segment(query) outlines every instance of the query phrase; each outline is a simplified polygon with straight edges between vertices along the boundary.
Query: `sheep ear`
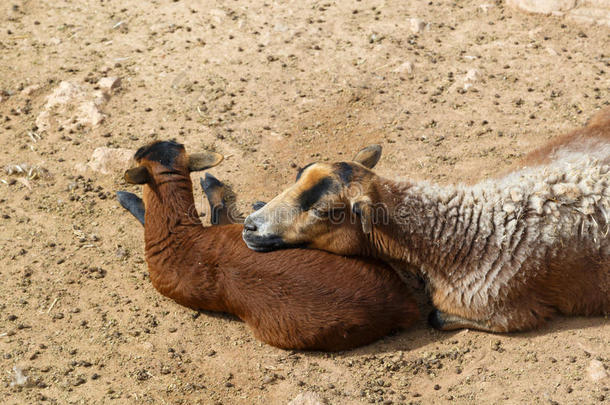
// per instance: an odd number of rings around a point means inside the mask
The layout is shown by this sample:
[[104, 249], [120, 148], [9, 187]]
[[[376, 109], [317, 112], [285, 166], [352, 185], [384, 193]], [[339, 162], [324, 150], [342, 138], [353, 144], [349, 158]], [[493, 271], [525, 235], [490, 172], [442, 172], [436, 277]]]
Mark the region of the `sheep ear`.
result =
[[373, 208], [370, 201], [363, 200], [359, 200], [352, 204], [352, 212], [361, 218], [362, 229], [365, 234], [371, 233], [374, 219], [373, 216]]
[[382, 148], [380, 145], [375, 144], [367, 147], [358, 152], [354, 158], [353, 161], [357, 162], [370, 169], [376, 165], [379, 160], [381, 156]]
[[223, 155], [213, 152], [204, 152], [202, 153], [197, 153], [189, 155], [189, 160], [188, 167], [190, 171], [199, 171], [216, 166], [224, 159]]
[[148, 182], [150, 178], [148, 171], [145, 167], [141, 166], [135, 168], [127, 170], [124, 175], [125, 181], [132, 184], [144, 184]]

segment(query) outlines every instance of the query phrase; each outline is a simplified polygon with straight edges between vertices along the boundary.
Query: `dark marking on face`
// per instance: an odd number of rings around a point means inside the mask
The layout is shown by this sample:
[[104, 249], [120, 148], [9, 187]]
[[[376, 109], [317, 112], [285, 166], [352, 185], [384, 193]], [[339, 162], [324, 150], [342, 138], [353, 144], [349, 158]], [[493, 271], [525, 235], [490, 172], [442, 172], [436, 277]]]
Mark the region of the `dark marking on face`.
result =
[[309, 167], [315, 163], [316, 162], [312, 162], [303, 167], [298, 170], [295, 181], [297, 181], [299, 180], [301, 176], [304, 171], [305, 170]]
[[141, 147], [136, 153], [134, 157], [138, 161], [144, 158], [148, 159], [148, 160], [157, 162], [169, 168], [173, 168], [174, 163], [176, 159], [184, 150], [184, 146], [174, 141], [159, 141], [147, 146]]
[[341, 162], [337, 164], [337, 173], [343, 184], [345, 185], [349, 184], [352, 180], [353, 176], [353, 170], [352, 166], [348, 163], [344, 162]]
[[298, 198], [298, 202], [300, 206], [301, 210], [306, 211], [310, 209], [313, 205], [319, 201], [321, 197], [330, 192], [336, 190], [336, 185], [332, 178], [329, 177], [325, 177], [320, 180], [312, 187], [302, 192]]

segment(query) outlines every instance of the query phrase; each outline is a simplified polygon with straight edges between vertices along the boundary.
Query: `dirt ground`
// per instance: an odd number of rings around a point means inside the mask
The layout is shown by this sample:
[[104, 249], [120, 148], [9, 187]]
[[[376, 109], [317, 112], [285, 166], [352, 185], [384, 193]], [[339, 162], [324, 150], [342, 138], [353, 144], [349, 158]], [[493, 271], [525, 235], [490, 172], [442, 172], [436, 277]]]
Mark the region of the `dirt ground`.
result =
[[[303, 392], [314, 392], [322, 402], [333, 404], [384, 403], [534, 403], [569, 404], [610, 403], [610, 378], [600, 378], [610, 366], [610, 324], [606, 318], [557, 318], [536, 332], [500, 335], [468, 331], [443, 333], [430, 329], [423, 319], [414, 327], [357, 350], [332, 354], [284, 351], [257, 342], [243, 323], [231, 317], [196, 313], [160, 296], [150, 284], [143, 256], [143, 232], [139, 224], [118, 206], [113, 193], [120, 189], [141, 193], [140, 188], [124, 184], [120, 164], [105, 174], [84, 168], [94, 149], [103, 146], [135, 149], [152, 140], [175, 138], [190, 150], [215, 149], [228, 158], [211, 172], [234, 188], [244, 213], [255, 199], [268, 200], [293, 180], [296, 168], [311, 161], [347, 159], [368, 143], [381, 143], [385, 153], [377, 169], [380, 174], [446, 182], [475, 180], [502, 172], [527, 151], [580, 124], [610, 100], [610, 27], [575, 23], [561, 17], [524, 14], [498, 2], [458, 1], [331, 1], [327, 2], [136, 0], [13, 0], [0, 2], [0, 181], [0, 402], [10, 404], [59, 403], [285, 404]], [[94, 126], [68, 103], [46, 117], [47, 99], [63, 81], [79, 86], [81, 97], [96, 99], [104, 120]], [[121, 85], [100, 97], [98, 79], [117, 76]], [[431, 307], [420, 291], [419, 300], [424, 318]], [[206, 204], [197, 185], [195, 191], [200, 208]]]

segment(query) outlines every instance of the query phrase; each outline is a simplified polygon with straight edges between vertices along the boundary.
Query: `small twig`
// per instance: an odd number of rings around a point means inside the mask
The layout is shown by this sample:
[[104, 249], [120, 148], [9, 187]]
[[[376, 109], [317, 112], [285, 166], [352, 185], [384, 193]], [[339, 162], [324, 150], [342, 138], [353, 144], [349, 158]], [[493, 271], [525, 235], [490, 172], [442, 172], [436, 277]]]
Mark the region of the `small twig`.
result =
[[124, 21], [119, 21], [119, 22], [115, 24], [112, 28], [113, 29], [115, 29], [119, 27], [126, 22]]
[[374, 69], [374, 70], [372, 71], [377, 72], [395, 63], [396, 62], [390, 62], [388, 63], [383, 65], [379, 67]]
[[50, 306], [47, 311], [47, 314], [52, 310], [58, 300], [58, 298], [55, 298], [51, 305]]

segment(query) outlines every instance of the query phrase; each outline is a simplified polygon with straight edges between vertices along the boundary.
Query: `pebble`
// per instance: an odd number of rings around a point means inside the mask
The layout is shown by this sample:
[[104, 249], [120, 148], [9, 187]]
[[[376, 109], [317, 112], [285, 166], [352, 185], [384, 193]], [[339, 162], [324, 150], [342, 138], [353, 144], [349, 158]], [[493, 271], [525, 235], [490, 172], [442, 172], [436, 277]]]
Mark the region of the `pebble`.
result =
[[608, 374], [604, 367], [603, 362], [593, 359], [589, 364], [587, 368], [587, 372], [590, 379], [595, 382], [599, 381], [608, 377]]
[[99, 86], [102, 90], [109, 91], [115, 90], [119, 88], [121, 84], [121, 78], [112, 76], [114, 77], [104, 77], [99, 80], [98, 83]]
[[40, 89], [40, 85], [34, 84], [24, 88], [21, 93], [26, 96], [30, 96], [32, 94], [36, 91]]
[[289, 402], [288, 405], [322, 405], [323, 403], [321, 399], [317, 393], [311, 391], [307, 391], [297, 395], [294, 399]]
[[409, 24], [410, 28], [413, 33], [419, 33], [424, 30], [428, 28], [428, 24], [418, 18], [410, 18], [409, 20]]
[[507, 0], [507, 5], [519, 8], [527, 12], [534, 13], [544, 13], [542, 14], [560, 13], [571, 9], [576, 6], [576, 0]]
[[465, 79], [465, 81], [472, 82], [477, 82], [480, 78], [480, 74], [478, 70], [476, 69], [469, 69], [466, 74]]
[[479, 7], [483, 12], [487, 14], [488, 13], [490, 9], [494, 8], [495, 6], [494, 4], [486, 3], [485, 4], [481, 4]]
[[262, 382], [264, 384], [269, 384], [275, 381], [276, 379], [275, 373], [274, 375], [269, 375], [264, 378]]
[[75, 381], [73, 383], [74, 386], [79, 386], [85, 383], [86, 383], [86, 379], [82, 377], [77, 377]]
[[412, 74], [413, 72], [413, 65], [411, 62], [407, 61], [401, 64], [392, 71], [395, 73], [405, 73]]

